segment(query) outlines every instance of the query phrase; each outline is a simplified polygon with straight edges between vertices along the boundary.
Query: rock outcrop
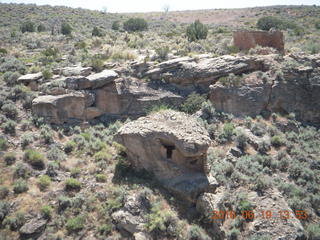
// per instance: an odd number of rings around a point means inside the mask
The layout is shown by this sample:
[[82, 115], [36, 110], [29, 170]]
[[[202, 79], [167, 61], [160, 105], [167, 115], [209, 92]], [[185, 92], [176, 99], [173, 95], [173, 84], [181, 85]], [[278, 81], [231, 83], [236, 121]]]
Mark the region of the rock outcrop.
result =
[[211, 58], [207, 55], [201, 55], [198, 57], [193, 58], [189, 57], [183, 57], [167, 61], [151, 67], [142, 75], [153, 80], [161, 80], [163, 79], [169, 83], [177, 84], [182, 86], [195, 84], [207, 86], [216, 82], [219, 78], [227, 75], [231, 73], [236, 74], [240, 74], [260, 70], [264, 70], [266, 67], [261, 59], [253, 56], [235, 56], [227, 55], [215, 58]]
[[240, 49], [241, 50], [248, 50], [257, 46], [258, 45], [264, 47], [271, 47], [277, 49], [279, 52], [284, 53], [284, 37], [282, 32], [280, 31], [248, 31], [242, 30], [244, 31], [237, 31], [233, 33], [233, 37], [234, 45]]
[[42, 73], [40, 71], [39, 73], [29, 74], [24, 75], [18, 78], [17, 82], [25, 85], [26, 86], [30, 87], [30, 89], [34, 91], [38, 90], [38, 79], [39, 81], [42, 77]]
[[[279, 112], [287, 114], [294, 113], [297, 119], [307, 122], [320, 124], [320, 95], [318, 94], [320, 90], [320, 77], [319, 79], [320, 70], [313, 57], [307, 60], [303, 60], [305, 65], [310, 65], [302, 67], [295, 65], [291, 66], [285, 63], [281, 70], [284, 75], [274, 74], [270, 71], [267, 76], [267, 80], [257, 76], [251, 76], [244, 78], [239, 86], [226, 86], [218, 82], [210, 87], [210, 99], [216, 109], [220, 111], [231, 113], [237, 116], [254, 116], [259, 114], [264, 111]], [[289, 63], [295, 60], [289, 57], [284, 61]]]
[[47, 221], [46, 219], [36, 217], [27, 222], [21, 227], [19, 231], [22, 238], [23, 239], [37, 239], [41, 234], [46, 227]]
[[216, 186], [216, 182], [213, 177], [207, 176], [208, 170], [206, 158], [207, 150], [211, 141], [207, 132], [194, 118], [186, 114], [170, 110], [164, 110], [125, 124], [116, 135], [115, 140], [126, 147], [129, 160], [136, 169], [144, 169], [154, 174], [164, 187], [175, 193], [183, 199], [194, 202], [201, 192], [213, 191]]
[[87, 67], [75, 66], [71, 66], [73, 67], [69, 67], [59, 68], [53, 69], [53, 73], [58, 75], [67, 76], [65, 77], [72, 76], [76, 76], [78, 75], [83, 76], [87, 76], [91, 74], [92, 68], [93, 67]]

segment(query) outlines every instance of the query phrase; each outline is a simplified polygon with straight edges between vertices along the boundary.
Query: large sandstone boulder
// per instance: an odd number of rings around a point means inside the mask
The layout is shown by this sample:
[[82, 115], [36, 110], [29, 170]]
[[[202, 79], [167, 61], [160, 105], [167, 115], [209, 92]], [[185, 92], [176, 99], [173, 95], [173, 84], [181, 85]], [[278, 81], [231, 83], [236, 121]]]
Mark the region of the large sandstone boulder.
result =
[[151, 107], [155, 105], [166, 104], [173, 106], [179, 106], [183, 102], [184, 98], [180, 96], [169, 91], [163, 90], [159, 90], [149, 87], [147, 83], [144, 83], [136, 79], [132, 78], [128, 79], [124, 79], [120, 78], [102, 88], [96, 89], [96, 107], [105, 113], [116, 115], [128, 116], [134, 118], [139, 117], [145, 114]]
[[125, 146], [127, 150], [128, 158], [136, 169], [144, 169], [153, 173], [158, 180], [162, 183], [162, 185], [184, 199], [194, 202], [201, 192], [212, 191], [216, 186], [216, 182], [213, 177], [207, 176], [208, 168], [206, 158], [207, 150], [211, 142], [208, 133], [200, 124], [196, 119], [186, 114], [170, 110], [164, 110], [125, 124], [119, 131], [114, 139]]
[[71, 119], [84, 119], [84, 115], [86, 104], [86, 98], [84, 94], [78, 93], [72, 93], [68, 94], [54, 96], [52, 95], [42, 96], [35, 98], [32, 103], [32, 109], [33, 113], [43, 118], [49, 122], [59, 124], [69, 121]]
[[26, 86], [30, 87], [32, 91], [38, 90], [38, 79], [39, 81], [42, 77], [42, 73], [40, 71], [39, 73], [29, 74], [24, 75], [18, 78], [17, 82], [25, 85]]
[[38, 218], [37, 217], [32, 219], [27, 222], [20, 228], [19, 232], [22, 239], [37, 239], [41, 234], [46, 227], [47, 221], [46, 219]]
[[182, 85], [198, 84], [208, 86], [216, 82], [220, 77], [225, 76], [231, 73], [238, 74], [260, 70], [262, 70], [266, 67], [261, 59], [253, 56], [233, 56], [229, 55], [213, 58], [211, 58], [206, 55], [202, 56], [201, 55], [195, 58], [184, 57], [163, 62], [149, 69], [149, 70], [143, 74], [153, 80], [166, 80], [167, 82]]
[[118, 78], [118, 74], [115, 72], [111, 70], [105, 70], [101, 72], [100, 73], [92, 74], [86, 77], [81, 76], [77, 76], [71, 77], [66, 79], [66, 84], [68, 88], [77, 90], [88, 89], [95, 89], [100, 88], [112, 82], [117, 78]]

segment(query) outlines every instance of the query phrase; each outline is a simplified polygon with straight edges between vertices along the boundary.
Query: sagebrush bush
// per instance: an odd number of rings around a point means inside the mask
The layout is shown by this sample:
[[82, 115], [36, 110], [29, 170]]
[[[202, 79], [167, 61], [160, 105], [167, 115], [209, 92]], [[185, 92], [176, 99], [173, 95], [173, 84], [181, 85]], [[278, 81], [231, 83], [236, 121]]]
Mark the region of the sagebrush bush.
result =
[[156, 51], [155, 49], [158, 59], [162, 60], [162, 61], [167, 59], [168, 55], [168, 54], [170, 51], [169, 47], [167, 46], [162, 46], [158, 48], [156, 48]]
[[92, 31], [92, 36], [102, 37], [103, 35], [102, 30], [99, 28], [95, 26]]
[[1, 108], [1, 109], [4, 113], [6, 116], [7, 117], [13, 120], [15, 120], [17, 118], [18, 114], [18, 110], [16, 106], [12, 103], [8, 103], [4, 104]]
[[44, 205], [41, 209], [41, 213], [44, 218], [47, 219], [51, 219], [52, 215], [53, 209], [52, 207], [48, 205]]
[[4, 161], [5, 161], [7, 165], [13, 165], [11, 164], [15, 163], [16, 159], [16, 157], [15, 153], [11, 152], [7, 153], [4, 155]]
[[65, 183], [65, 189], [68, 191], [74, 191], [72, 190], [79, 191], [81, 188], [81, 184], [78, 180], [73, 178], [70, 178], [66, 180]]
[[118, 31], [120, 28], [120, 22], [118, 21], [114, 21], [112, 24], [112, 30]]
[[66, 155], [64, 151], [63, 151], [56, 145], [55, 145], [50, 148], [50, 149], [47, 153], [47, 158], [50, 160], [60, 162], [65, 160], [66, 159]]
[[181, 111], [191, 114], [195, 113], [196, 112], [201, 109], [202, 104], [206, 101], [206, 97], [197, 93], [193, 92], [194, 93], [191, 93], [185, 101], [180, 107]]
[[70, 35], [73, 29], [72, 28], [69, 23], [62, 23], [61, 26], [61, 33], [64, 35]]
[[45, 160], [44, 155], [37, 151], [33, 149], [27, 149], [24, 154], [24, 160], [32, 166], [33, 168], [41, 170], [44, 169], [45, 165]]
[[20, 76], [20, 73], [18, 72], [13, 72], [7, 71], [9, 72], [5, 72], [2, 77], [3, 77], [3, 79], [9, 87], [10, 86], [15, 86], [13, 85], [17, 84], [17, 80]]
[[72, 152], [76, 147], [76, 143], [73, 141], [69, 141], [65, 144], [64, 149], [65, 153], [68, 154]]
[[69, 233], [79, 231], [83, 229], [84, 227], [85, 222], [85, 218], [82, 216], [79, 216], [75, 217], [68, 219], [66, 224], [66, 228]]
[[198, 20], [196, 20], [196, 21], [187, 27], [187, 29], [186, 33], [187, 37], [190, 42], [202, 39], [206, 39], [208, 34], [208, 30], [207, 26], [203, 24]]
[[47, 175], [41, 175], [43, 176], [39, 177], [38, 182], [38, 186], [41, 191], [44, 191], [50, 186], [51, 182], [51, 178]]
[[2, 130], [3, 128], [4, 133], [8, 134], [15, 135], [16, 131], [16, 122], [12, 120], [9, 120], [7, 121], [1, 125]]
[[8, 144], [7, 140], [2, 137], [0, 137], [0, 151], [3, 151], [7, 149], [8, 145]]
[[129, 19], [123, 23], [123, 29], [129, 32], [143, 31], [148, 29], [148, 24], [145, 19], [141, 18], [131, 18]]
[[16, 167], [14, 171], [14, 178], [18, 179], [19, 178], [27, 179], [30, 175], [30, 170], [25, 164], [19, 163]]
[[0, 186], [0, 200], [4, 199], [8, 196], [9, 192], [9, 188], [6, 186]]
[[273, 136], [271, 139], [271, 144], [275, 147], [279, 147], [283, 145], [284, 145], [285, 142], [281, 136], [275, 135], [277, 136]]
[[21, 26], [20, 25], [20, 29], [22, 33], [29, 32], [35, 32], [35, 23], [30, 21], [26, 21], [28, 22], [23, 22]]
[[48, 69], [46, 69], [42, 71], [42, 75], [44, 79], [48, 80], [49, 79], [53, 76], [52, 72]]
[[15, 181], [13, 185], [13, 189], [14, 193], [18, 194], [23, 193], [28, 191], [29, 189], [27, 182], [23, 179], [19, 179]]

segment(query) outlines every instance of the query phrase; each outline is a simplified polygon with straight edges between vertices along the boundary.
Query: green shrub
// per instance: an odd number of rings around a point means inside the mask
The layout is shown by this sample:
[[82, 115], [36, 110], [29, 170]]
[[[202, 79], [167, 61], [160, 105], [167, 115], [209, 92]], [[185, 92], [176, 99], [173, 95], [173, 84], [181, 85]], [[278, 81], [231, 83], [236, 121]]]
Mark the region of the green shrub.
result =
[[19, 72], [20, 74], [24, 74], [26, 71], [26, 67], [23, 62], [18, 59], [14, 57], [4, 57], [6, 58], [2, 58], [2, 59], [0, 62], [0, 72], [4, 73], [7, 72]]
[[39, 32], [43, 32], [46, 31], [46, 28], [44, 24], [40, 23], [37, 28], [38, 33]]
[[66, 155], [59, 147], [55, 145], [56, 146], [51, 147], [49, 151], [47, 153], [47, 158], [50, 160], [58, 162], [64, 161], [66, 159]]
[[112, 156], [108, 151], [104, 150], [97, 152], [94, 156], [95, 161], [98, 162], [102, 161], [106, 162], [110, 162], [112, 160]]
[[41, 208], [41, 212], [42, 216], [46, 219], [51, 219], [53, 210], [51, 206], [47, 205], [46, 205]]
[[16, 122], [11, 120], [9, 120], [7, 121], [1, 125], [2, 130], [3, 128], [4, 133], [8, 134], [15, 135], [16, 131]]
[[0, 56], [4, 56], [4, 55], [8, 54], [8, 51], [4, 48], [0, 48]]
[[227, 140], [231, 140], [231, 139], [234, 134], [234, 125], [230, 122], [226, 123], [225, 122], [223, 129], [223, 135]]
[[207, 235], [204, 230], [197, 225], [192, 224], [188, 230], [187, 235], [187, 239], [193, 240], [197, 239], [205, 240], [209, 240], [212, 239], [208, 236]]
[[2, 137], [0, 137], [0, 151], [3, 151], [7, 149], [8, 145], [7, 141], [5, 141], [7, 140]]
[[271, 144], [275, 147], [279, 147], [283, 145], [284, 145], [284, 141], [281, 136], [275, 135], [277, 136], [273, 136], [271, 139]]
[[169, 47], [167, 46], [162, 46], [160, 47], [155, 49], [157, 56], [160, 60], [166, 60], [168, 56], [168, 54], [170, 51]]
[[143, 31], [148, 29], [148, 25], [145, 19], [141, 18], [131, 18], [124, 22], [123, 27], [126, 31], [130, 32]]
[[260, 18], [257, 23], [257, 28], [263, 30], [269, 31], [272, 27], [273, 28], [281, 29], [283, 24], [282, 20], [276, 17], [270, 16], [265, 16]]
[[72, 27], [67, 23], [62, 23], [61, 26], [61, 33], [64, 35], [70, 35], [72, 31]]
[[25, 164], [19, 163], [16, 167], [14, 173], [14, 178], [20, 178], [27, 179], [30, 175], [30, 170]]
[[3, 75], [3, 79], [6, 83], [9, 86], [13, 86], [17, 84], [17, 80], [20, 76], [21, 75], [17, 72], [13, 72], [7, 71], [9, 72], [5, 72]]
[[96, 174], [95, 178], [96, 176], [96, 181], [99, 182], [103, 183], [107, 181], [107, 176], [103, 174]]
[[5, 161], [7, 165], [11, 165], [16, 161], [16, 157], [15, 153], [11, 152], [7, 153], [4, 155], [4, 161]]
[[11, 207], [10, 208], [10, 203], [5, 201], [0, 201], [0, 222], [2, 222], [2, 221], [6, 216], [9, 212]]
[[53, 132], [51, 128], [47, 125], [43, 125], [42, 127], [41, 125], [40, 134], [40, 138], [43, 139], [44, 143], [47, 144], [53, 143]]
[[97, 230], [100, 235], [106, 236], [111, 233], [112, 229], [112, 224], [110, 223], [106, 224], [104, 224], [98, 227]]
[[33, 149], [27, 149], [24, 154], [24, 160], [32, 166], [33, 168], [41, 170], [44, 169], [45, 165], [45, 159], [43, 155], [37, 151]]
[[49, 57], [54, 57], [54, 58], [58, 56], [59, 52], [59, 49], [54, 47], [51, 47], [47, 48], [43, 51], [41, 52], [44, 56]]
[[181, 111], [185, 112], [189, 114], [192, 114], [196, 112], [201, 109], [202, 104], [206, 101], [206, 97], [203, 95], [198, 94], [194, 92], [193, 93], [192, 92], [181, 106]]
[[320, 238], [320, 228], [319, 224], [313, 223], [315, 224], [310, 224], [308, 225], [306, 230], [308, 234], [310, 240], [315, 240]]
[[66, 224], [66, 228], [69, 233], [74, 232], [76, 232], [82, 230], [84, 227], [85, 222], [85, 218], [81, 216], [79, 216], [69, 219], [68, 220]]
[[154, 105], [147, 110], [147, 113], [150, 114], [157, 112], [171, 109], [171, 107], [165, 104], [161, 104], [159, 105]]
[[71, 177], [74, 178], [80, 177], [79, 176], [81, 172], [81, 169], [79, 168], [72, 168], [70, 172], [71, 173]]
[[237, 131], [236, 139], [236, 143], [238, 148], [242, 150], [245, 150], [246, 147], [249, 139], [247, 135], [244, 131], [239, 131], [238, 133]]
[[9, 192], [9, 191], [8, 187], [4, 186], [0, 186], [0, 200], [4, 199], [8, 196]]
[[43, 191], [44, 191], [50, 186], [51, 182], [51, 178], [47, 175], [41, 175], [43, 176], [39, 177], [38, 184], [40, 190]]
[[229, 87], [239, 87], [241, 84], [243, 80], [244, 79], [240, 76], [236, 76], [235, 74], [231, 73], [227, 76], [219, 78], [219, 82], [224, 86]]
[[206, 39], [208, 33], [208, 29], [206, 25], [202, 24], [199, 20], [196, 20], [196, 21], [187, 27], [187, 29], [186, 34], [189, 41], [194, 41], [202, 39]]
[[233, 227], [230, 232], [227, 233], [228, 239], [233, 240], [237, 240], [240, 234], [240, 232], [237, 228]]
[[25, 192], [27, 192], [29, 188], [28, 189], [28, 185], [26, 181], [22, 179], [19, 179], [15, 181], [13, 187], [13, 189], [14, 193], [19, 194]]
[[42, 71], [43, 78], [47, 80], [49, 79], [53, 76], [52, 72], [48, 69], [46, 69]]
[[271, 183], [265, 176], [261, 175], [257, 176], [254, 182], [253, 190], [257, 191], [258, 192], [263, 192], [268, 189], [271, 185]]
[[73, 178], [70, 178], [66, 180], [65, 183], [65, 189], [68, 191], [74, 191], [72, 190], [79, 191], [81, 188], [81, 184], [77, 179]]
[[22, 135], [20, 145], [21, 143], [22, 148], [24, 148], [28, 146], [29, 144], [33, 143], [34, 139], [34, 135], [31, 133], [26, 133]]
[[320, 20], [319, 20], [314, 23], [316, 24], [314, 24], [316, 29], [320, 30]]
[[14, 120], [18, 115], [18, 110], [16, 106], [12, 103], [6, 103], [8, 104], [4, 104], [1, 108], [1, 109], [4, 113], [6, 116], [7, 117]]
[[69, 141], [65, 144], [64, 149], [65, 153], [69, 154], [70, 153], [76, 148], [76, 143], [73, 141]]
[[20, 29], [22, 33], [29, 32], [35, 32], [35, 25], [34, 23], [30, 21], [27, 21], [23, 23], [22, 24], [20, 27]]
[[99, 28], [95, 26], [92, 31], [92, 36], [102, 37], [103, 35], [102, 30], [101, 32], [101, 28], [100, 30]]
[[26, 221], [25, 216], [26, 215], [22, 212], [18, 212], [14, 215], [16, 216], [8, 216], [4, 219], [3, 224], [4, 226], [8, 226], [9, 227], [11, 231], [15, 231], [19, 229], [25, 222]]
[[114, 21], [112, 24], [112, 30], [118, 31], [120, 28], [120, 22], [118, 21]]
[[90, 64], [94, 71], [99, 72], [103, 70], [104, 68], [104, 64], [103, 60], [98, 57], [93, 57], [92, 59], [91, 57], [91, 62]]

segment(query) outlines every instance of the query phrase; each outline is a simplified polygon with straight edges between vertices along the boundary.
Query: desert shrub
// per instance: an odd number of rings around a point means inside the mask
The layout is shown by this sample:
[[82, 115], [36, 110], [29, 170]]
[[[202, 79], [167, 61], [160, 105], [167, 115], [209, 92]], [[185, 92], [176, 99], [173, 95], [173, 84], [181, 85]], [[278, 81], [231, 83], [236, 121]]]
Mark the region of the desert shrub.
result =
[[239, 87], [241, 85], [242, 81], [242, 77], [240, 76], [236, 76], [236, 75], [232, 73], [231, 72], [228, 76], [219, 78], [219, 82], [223, 85], [227, 87]]
[[112, 24], [112, 30], [118, 31], [120, 28], [120, 22], [118, 21], [114, 21]]
[[231, 140], [233, 135], [234, 135], [234, 126], [232, 122], [227, 122], [229, 123], [225, 123], [223, 127], [223, 131], [221, 135], [218, 137], [223, 138], [224, 138], [228, 140], [229, 141]]
[[7, 226], [11, 229], [9, 230], [15, 231], [19, 229], [25, 222], [26, 221], [25, 216], [26, 215], [22, 212], [18, 212], [14, 215], [16, 216], [8, 216], [4, 219], [3, 224], [5, 226]]
[[17, 84], [17, 80], [20, 76], [21, 75], [17, 72], [13, 72], [7, 71], [9, 72], [5, 72], [3, 75], [3, 79], [9, 87], [10, 86], [15, 86], [13, 85]]
[[263, 141], [259, 142], [258, 147], [258, 152], [262, 154], [266, 154], [270, 149], [271, 145], [270, 147], [270, 142], [266, 140], [261, 140]]
[[281, 29], [283, 24], [282, 20], [276, 17], [270, 16], [265, 16], [260, 18], [257, 23], [257, 28], [263, 30], [269, 31], [272, 27], [273, 28]]
[[4, 186], [0, 186], [0, 200], [4, 199], [8, 196], [9, 192], [9, 191], [8, 187]]
[[45, 142], [43, 143], [47, 144], [53, 143], [53, 132], [49, 126], [47, 125], [43, 125], [42, 127], [41, 125], [40, 134], [40, 138]]
[[112, 225], [111, 223], [107, 223], [97, 227], [97, 232], [101, 235], [107, 236], [107, 235], [111, 233], [112, 229]]
[[65, 144], [64, 149], [65, 153], [68, 154], [72, 152], [76, 147], [76, 143], [73, 141], [69, 141]]
[[247, 211], [252, 211], [254, 207], [254, 206], [248, 199], [247, 195], [243, 193], [241, 193], [237, 196], [235, 204], [235, 209], [238, 214], [242, 214], [242, 212]]
[[49, 57], [57, 57], [59, 53], [59, 49], [54, 47], [49, 47], [47, 48], [43, 51], [41, 52], [44, 56]]
[[256, 122], [258, 123], [253, 123], [251, 127], [251, 130], [253, 134], [260, 137], [266, 134], [266, 130], [264, 125], [260, 123]]
[[237, 228], [233, 227], [227, 234], [228, 239], [233, 240], [237, 240], [240, 234], [240, 232]]
[[70, 35], [72, 31], [72, 26], [71, 28], [70, 24], [66, 23], [62, 23], [61, 26], [61, 33], [64, 35]]
[[33, 143], [34, 139], [34, 135], [31, 133], [26, 133], [22, 135], [20, 143], [22, 147], [23, 148], [27, 147], [29, 144]]
[[92, 36], [102, 37], [103, 35], [102, 30], [99, 28], [95, 26], [92, 31]]
[[10, 210], [10, 203], [5, 201], [0, 201], [0, 222], [4, 219], [9, 212]]
[[15, 181], [13, 185], [13, 189], [14, 193], [19, 194], [25, 192], [27, 192], [29, 188], [27, 183], [26, 181], [22, 179], [19, 179]]
[[207, 240], [211, 239], [205, 232], [204, 230], [197, 225], [193, 224], [188, 228], [187, 235], [187, 239], [190, 240]]
[[271, 139], [271, 144], [275, 147], [279, 147], [283, 145], [284, 143], [284, 141], [282, 137], [277, 135], [275, 137], [274, 135]]
[[76, 167], [77, 168], [72, 168], [70, 172], [72, 178], [76, 178], [79, 177], [80, 173], [81, 173], [81, 169]]
[[5, 55], [9, 53], [8, 52], [5, 48], [0, 48], [0, 57]]
[[92, 58], [91, 59], [90, 66], [95, 70], [93, 71], [99, 72], [103, 70], [104, 68], [104, 64], [103, 60], [96, 56]]
[[269, 179], [262, 175], [258, 175], [254, 181], [253, 191], [254, 190], [258, 192], [263, 192], [271, 186], [271, 183]]
[[249, 138], [248, 137], [244, 131], [238, 131], [236, 137], [236, 143], [238, 148], [242, 150], [244, 150], [246, 148], [248, 141]]
[[160, 60], [166, 60], [168, 56], [168, 54], [170, 51], [169, 47], [167, 46], [162, 46], [160, 47], [155, 49], [157, 56]]
[[44, 191], [50, 186], [51, 182], [51, 178], [47, 175], [41, 175], [43, 176], [39, 177], [38, 182], [38, 186], [41, 191]]
[[73, 178], [70, 178], [66, 180], [65, 183], [65, 189], [68, 191], [74, 191], [72, 190], [79, 191], [81, 188], [81, 184], [78, 180]]
[[37, 151], [33, 149], [27, 149], [24, 154], [24, 160], [32, 166], [33, 168], [41, 170], [44, 169], [45, 165], [45, 159], [43, 155]]
[[97, 152], [94, 156], [95, 161], [98, 162], [102, 161], [109, 162], [110, 162], [111, 158], [112, 160], [112, 155], [107, 151], [106, 150], [102, 150], [102, 151]]
[[196, 112], [201, 109], [202, 104], [206, 101], [206, 97], [203, 95], [198, 94], [194, 92], [193, 93], [192, 92], [181, 106], [181, 111], [191, 114], [192, 114]]
[[0, 137], [0, 151], [3, 151], [7, 149], [8, 145], [7, 140], [2, 137]]
[[8, 134], [15, 135], [16, 131], [16, 122], [11, 120], [9, 120], [7, 121], [1, 125], [2, 130], [3, 128], [4, 133]]
[[47, 158], [50, 160], [60, 162], [65, 160], [66, 158], [66, 154], [56, 145], [55, 145], [50, 148], [50, 149], [47, 153]]
[[37, 28], [38, 33], [39, 32], [43, 32], [46, 31], [46, 28], [44, 24], [40, 23]]
[[315, 224], [316, 223], [312, 224], [309, 224], [306, 229], [307, 232], [310, 240], [315, 240], [320, 238], [320, 228], [319, 224]]
[[161, 203], [162, 202], [157, 202], [152, 206], [150, 214], [147, 217], [148, 220], [146, 224], [145, 223], [145, 227], [149, 232], [156, 231], [166, 231], [167, 227], [168, 226], [169, 226], [171, 220], [176, 217], [173, 212], [169, 209], [164, 209]]
[[310, 53], [311, 54], [316, 54], [320, 52], [320, 48], [319, 43], [312, 41], [308, 41], [303, 45], [302, 49]]
[[159, 104], [161, 105], [154, 105], [150, 107], [147, 111], [147, 114], [151, 114], [153, 113], [162, 111], [171, 109], [172, 108], [168, 105], [164, 104]]
[[15, 153], [11, 152], [7, 153], [4, 155], [4, 161], [5, 161], [7, 165], [11, 165], [16, 161], [16, 157]]
[[42, 205], [41, 212], [42, 216], [46, 219], [51, 219], [52, 215], [53, 209], [52, 207], [48, 205], [44, 205], [43, 207]]
[[1, 109], [8, 118], [15, 120], [18, 115], [18, 110], [16, 106], [12, 103], [8, 103], [4, 104], [1, 108]]
[[107, 181], [107, 176], [103, 174], [96, 174], [95, 178], [96, 176], [96, 181], [99, 182], [103, 183]]
[[49, 79], [53, 76], [52, 72], [48, 69], [46, 69], [42, 71], [43, 78], [47, 80]]
[[27, 22], [23, 22], [20, 27], [20, 29], [22, 33], [29, 32], [35, 32], [35, 25], [34, 23], [30, 21], [25, 21]]
[[126, 31], [131, 32], [139, 31], [143, 31], [148, 29], [148, 24], [145, 19], [141, 18], [131, 18], [129, 19], [123, 23], [123, 27]]
[[19, 178], [27, 179], [30, 175], [30, 170], [25, 164], [19, 163], [16, 167], [14, 171], [14, 178], [18, 179]]
[[0, 60], [0, 72], [4, 72], [3, 73], [10, 71], [11, 72], [19, 72], [20, 74], [24, 74], [26, 71], [26, 67], [23, 62], [18, 59], [14, 57], [6, 57], [1, 59]]
[[69, 233], [79, 231], [83, 229], [84, 227], [85, 222], [85, 218], [82, 216], [78, 216], [67, 220], [66, 227], [66, 228]]
[[206, 39], [208, 33], [208, 29], [206, 25], [202, 24], [199, 20], [196, 20], [196, 21], [187, 27], [186, 33], [187, 37], [190, 42], [202, 39]]

